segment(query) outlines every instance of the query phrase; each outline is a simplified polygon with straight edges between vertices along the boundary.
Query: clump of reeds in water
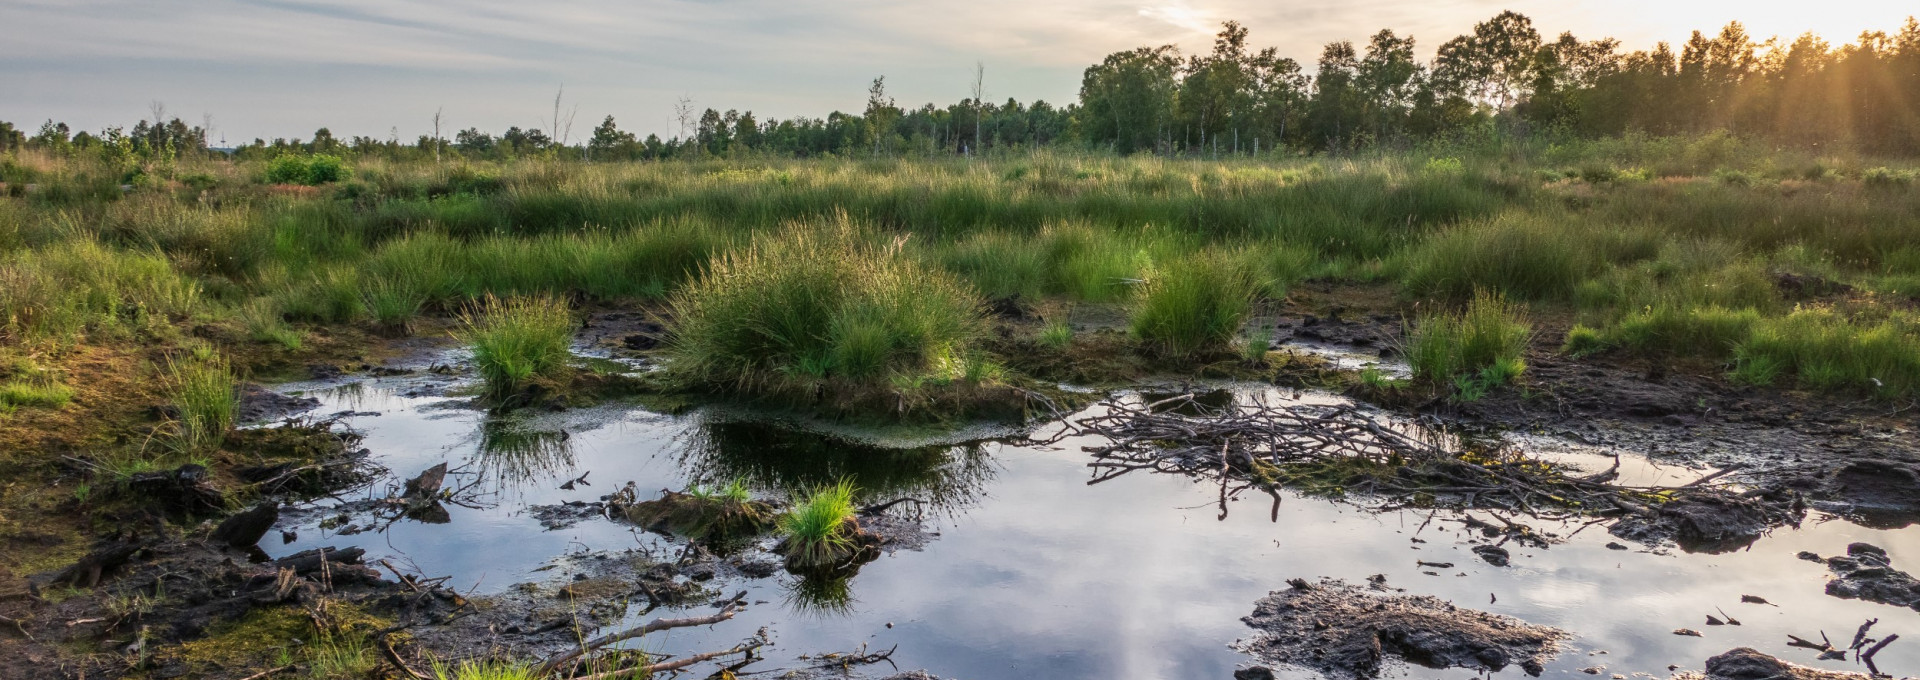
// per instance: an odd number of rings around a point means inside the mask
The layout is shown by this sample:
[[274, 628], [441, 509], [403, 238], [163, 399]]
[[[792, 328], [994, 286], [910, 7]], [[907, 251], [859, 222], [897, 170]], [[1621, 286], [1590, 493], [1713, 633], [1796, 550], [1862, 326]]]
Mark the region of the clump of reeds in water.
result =
[[783, 536], [782, 549], [790, 568], [801, 569], [831, 568], [851, 561], [861, 548], [859, 527], [854, 517], [855, 509], [853, 502], [854, 488], [850, 480], [843, 480], [813, 489], [792, 508], [780, 517], [778, 527]]
[[565, 301], [551, 295], [499, 299], [489, 294], [460, 316], [465, 327], [458, 336], [472, 347], [474, 363], [484, 382], [487, 394], [496, 399], [504, 399], [521, 393], [538, 380], [558, 381], [565, 378], [571, 370], [570, 348], [574, 321]]

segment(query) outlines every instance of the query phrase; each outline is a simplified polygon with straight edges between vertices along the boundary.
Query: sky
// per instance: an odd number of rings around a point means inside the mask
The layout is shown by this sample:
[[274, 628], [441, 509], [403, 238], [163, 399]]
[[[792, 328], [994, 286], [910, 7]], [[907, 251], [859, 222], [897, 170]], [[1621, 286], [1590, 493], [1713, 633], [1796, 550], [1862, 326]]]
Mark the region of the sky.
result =
[[871, 79], [885, 75], [889, 93], [904, 107], [967, 98], [976, 63], [984, 65], [986, 98], [1073, 102], [1083, 69], [1110, 53], [1144, 45], [1177, 44], [1186, 52], [1206, 51], [1221, 20], [1236, 19], [1250, 28], [1250, 41], [1311, 65], [1326, 42], [1363, 39], [1383, 27], [1414, 36], [1424, 52], [1506, 8], [1528, 14], [1545, 36], [1570, 31], [1584, 38], [1615, 37], [1634, 50], [1740, 20], [1759, 38], [1815, 32], [1842, 44], [1865, 30], [1896, 31], [1920, 6], [1909, 2], [1830, 0], [1818, 4], [1769, 0], [1136, 0], [597, 0], [0, 0], [0, 118], [30, 130], [50, 117], [89, 131], [149, 118], [157, 101], [169, 117], [212, 122], [213, 138], [237, 144], [259, 137], [306, 137], [323, 125], [336, 135], [413, 138], [431, 132], [434, 112], [443, 111], [443, 135], [471, 126], [497, 133], [509, 126], [553, 130], [554, 97], [561, 91], [576, 141], [609, 114], [626, 130], [672, 136], [674, 104], [683, 97], [704, 108], [753, 110], [761, 119], [862, 110]]

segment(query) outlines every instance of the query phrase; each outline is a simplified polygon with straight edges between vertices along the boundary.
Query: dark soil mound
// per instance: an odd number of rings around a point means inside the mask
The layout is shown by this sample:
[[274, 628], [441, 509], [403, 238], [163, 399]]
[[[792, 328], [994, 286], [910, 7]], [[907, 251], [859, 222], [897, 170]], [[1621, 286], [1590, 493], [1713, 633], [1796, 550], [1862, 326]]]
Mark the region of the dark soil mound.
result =
[[1848, 555], [1831, 557], [1826, 560], [1828, 567], [1837, 577], [1827, 583], [1825, 593], [1844, 599], [1858, 599], [1920, 610], [1920, 582], [1906, 572], [1895, 570], [1887, 553], [1881, 548], [1865, 543], [1854, 543], [1848, 546]]
[[1531, 675], [1539, 675], [1568, 634], [1557, 629], [1534, 625], [1512, 618], [1458, 607], [1434, 597], [1397, 594], [1378, 585], [1368, 589], [1329, 579], [1313, 585], [1296, 578], [1289, 590], [1275, 592], [1259, 601], [1253, 614], [1242, 620], [1262, 633], [1253, 639], [1240, 641], [1238, 647], [1268, 663], [1293, 665], [1318, 671], [1332, 678], [1376, 678], [1388, 656], [1430, 668], [1464, 668], [1494, 672], [1515, 664]]

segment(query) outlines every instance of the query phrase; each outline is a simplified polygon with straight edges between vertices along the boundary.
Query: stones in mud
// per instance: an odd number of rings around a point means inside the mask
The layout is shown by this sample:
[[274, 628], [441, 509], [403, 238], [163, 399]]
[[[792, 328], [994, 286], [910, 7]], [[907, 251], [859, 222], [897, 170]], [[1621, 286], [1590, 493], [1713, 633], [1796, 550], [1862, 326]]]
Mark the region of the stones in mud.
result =
[[1434, 597], [1405, 595], [1328, 579], [1312, 585], [1296, 579], [1289, 590], [1276, 591], [1263, 598], [1244, 622], [1261, 632], [1253, 639], [1236, 643], [1236, 647], [1266, 662], [1302, 666], [1332, 677], [1376, 678], [1389, 656], [1430, 668], [1463, 668], [1495, 672], [1515, 664], [1531, 675], [1539, 675], [1568, 634], [1557, 629], [1534, 625], [1509, 617], [1462, 608]]
[[209, 537], [210, 540], [236, 548], [247, 548], [256, 545], [279, 518], [279, 503], [269, 501], [258, 505], [251, 509], [234, 515], [221, 522]]
[[1502, 567], [1508, 566], [1510, 562], [1510, 552], [1504, 548], [1492, 545], [1476, 545], [1471, 550], [1482, 559], [1493, 566]]
[[1276, 675], [1272, 669], [1264, 666], [1255, 666], [1247, 668], [1236, 669], [1233, 675], [1234, 680], [1275, 680]]
[[1837, 577], [1826, 584], [1825, 593], [1844, 599], [1857, 599], [1920, 610], [1920, 581], [1907, 573], [1893, 568], [1890, 558], [1882, 548], [1866, 543], [1853, 543], [1848, 546], [1847, 555], [1827, 558], [1825, 563]]

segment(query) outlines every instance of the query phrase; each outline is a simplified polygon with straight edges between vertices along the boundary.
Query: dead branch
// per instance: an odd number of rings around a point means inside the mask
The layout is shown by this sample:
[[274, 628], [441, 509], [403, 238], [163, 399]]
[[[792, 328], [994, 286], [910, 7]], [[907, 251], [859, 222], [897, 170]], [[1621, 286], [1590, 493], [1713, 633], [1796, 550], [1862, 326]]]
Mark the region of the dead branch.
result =
[[[1419, 433], [1401, 429], [1354, 406], [1292, 403], [1273, 405], [1259, 399], [1220, 407], [1203, 406], [1192, 393], [1144, 404], [1123, 399], [1108, 400], [1090, 415], [1069, 421], [1060, 433], [1038, 443], [1055, 443], [1069, 436], [1093, 434], [1107, 442], [1082, 448], [1095, 459], [1087, 464], [1095, 473], [1089, 484], [1101, 483], [1140, 469], [1219, 480], [1221, 508], [1249, 488], [1273, 493], [1276, 486], [1338, 486], [1342, 492], [1393, 499], [1430, 494], [1442, 506], [1499, 510], [1554, 520], [1616, 511], [1643, 512], [1660, 489], [1613, 485], [1615, 470], [1587, 476], [1504, 448], [1461, 450], [1447, 448]], [[1704, 486], [1732, 469], [1694, 480], [1688, 487]]]
[[718, 612], [710, 616], [673, 619], [656, 619], [643, 625], [590, 640], [580, 647], [557, 656], [537, 666], [532, 673], [532, 677], [547, 677], [565, 665], [569, 665], [584, 656], [606, 646], [662, 630], [709, 625], [729, 620], [742, 608], [746, 591], [740, 591]]

